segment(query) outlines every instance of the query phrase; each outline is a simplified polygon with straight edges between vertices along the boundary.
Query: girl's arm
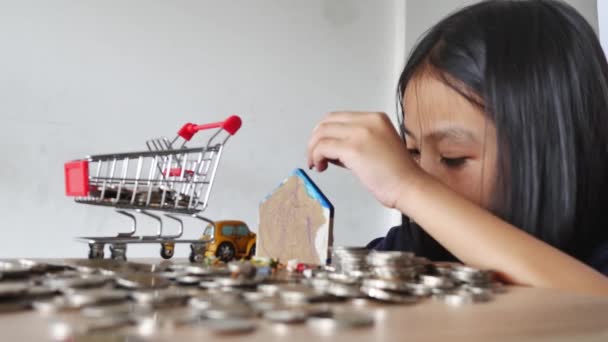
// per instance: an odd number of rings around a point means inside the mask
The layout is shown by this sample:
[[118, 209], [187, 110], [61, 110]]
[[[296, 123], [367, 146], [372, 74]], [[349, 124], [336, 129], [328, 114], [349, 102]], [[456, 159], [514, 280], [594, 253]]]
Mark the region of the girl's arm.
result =
[[562, 289], [593, 294], [608, 295], [608, 278], [583, 263], [502, 220], [455, 193], [450, 189], [427, 176], [404, 187], [397, 208], [414, 220], [439, 242], [463, 262], [479, 267], [497, 270], [505, 280], [511, 283], [538, 287]]
[[385, 206], [399, 210], [413, 219], [432, 236], [458, 258], [468, 264], [497, 271], [508, 281], [517, 284], [564, 289], [581, 292], [608, 295], [608, 278], [588, 266], [500, 219], [455, 193], [422, 171], [409, 155], [405, 145], [396, 132], [387, 116], [382, 113], [363, 113], [341, 112], [330, 114], [315, 128], [308, 146], [308, 164], [322, 173], [330, 162], [350, 169], [366, 188]]

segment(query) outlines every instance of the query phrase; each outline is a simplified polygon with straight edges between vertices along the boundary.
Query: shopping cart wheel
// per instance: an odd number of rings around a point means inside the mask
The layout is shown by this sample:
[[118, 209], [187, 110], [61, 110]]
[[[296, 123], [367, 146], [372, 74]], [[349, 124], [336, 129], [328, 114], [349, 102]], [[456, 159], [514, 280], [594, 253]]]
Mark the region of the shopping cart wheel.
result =
[[126, 253], [127, 245], [122, 243], [118, 243], [120, 244], [112, 244], [110, 245], [111, 259], [115, 260], [119, 260], [126, 261]]
[[88, 258], [91, 259], [103, 259], [104, 257], [104, 250], [105, 244], [97, 243], [90, 243], [89, 246], [89, 253]]
[[167, 259], [173, 258], [175, 245], [174, 243], [162, 243], [161, 246], [161, 251], [160, 253], [162, 258]]
[[190, 262], [197, 263], [195, 262], [200, 262], [204, 260], [205, 246], [204, 244], [198, 244], [194, 243], [190, 245], [191, 251], [189, 257]]

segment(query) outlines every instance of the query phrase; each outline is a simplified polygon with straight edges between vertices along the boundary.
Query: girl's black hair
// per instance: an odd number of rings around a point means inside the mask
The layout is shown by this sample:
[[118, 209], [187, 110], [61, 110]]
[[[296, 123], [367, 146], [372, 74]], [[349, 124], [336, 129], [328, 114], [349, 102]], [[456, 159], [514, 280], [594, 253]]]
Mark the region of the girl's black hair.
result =
[[[498, 178], [494, 201], [498, 204], [495, 214], [517, 227], [575, 257], [584, 260], [597, 244], [607, 241], [608, 233], [608, 65], [596, 34], [587, 22], [575, 9], [560, 1], [535, 0], [529, 1], [484, 1], [462, 9], [448, 16], [427, 32], [415, 46], [401, 75], [398, 86], [399, 105], [403, 113], [402, 99], [407, 85], [422, 69], [430, 67], [443, 82], [483, 109], [497, 131], [498, 160], [497, 167]], [[416, 253], [435, 258], [450, 259], [450, 254], [419, 227], [409, 225]]]

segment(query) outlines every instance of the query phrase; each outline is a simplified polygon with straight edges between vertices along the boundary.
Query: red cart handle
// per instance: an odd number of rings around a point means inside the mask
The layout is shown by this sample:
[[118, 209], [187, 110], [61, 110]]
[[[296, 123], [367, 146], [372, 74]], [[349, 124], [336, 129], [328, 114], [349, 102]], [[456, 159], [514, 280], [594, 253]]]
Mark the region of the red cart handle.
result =
[[225, 120], [220, 122], [198, 125], [191, 123], [187, 123], [178, 131], [178, 135], [187, 141], [188, 141], [198, 132], [202, 130], [210, 129], [215, 128], [221, 128], [225, 130], [230, 134], [233, 135], [240, 129], [242, 122], [239, 116], [235, 115], [232, 115]]

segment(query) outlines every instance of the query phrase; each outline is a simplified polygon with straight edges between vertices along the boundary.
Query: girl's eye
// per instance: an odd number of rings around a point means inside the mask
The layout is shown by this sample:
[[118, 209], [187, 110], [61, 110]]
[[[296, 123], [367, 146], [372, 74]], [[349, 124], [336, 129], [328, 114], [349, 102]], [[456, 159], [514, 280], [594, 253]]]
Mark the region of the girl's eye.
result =
[[420, 159], [420, 151], [417, 149], [408, 149], [409, 152], [411, 157], [416, 161]]
[[458, 168], [463, 166], [466, 162], [468, 158], [467, 157], [451, 158], [441, 157], [441, 163], [445, 165], [446, 167], [451, 168]]

